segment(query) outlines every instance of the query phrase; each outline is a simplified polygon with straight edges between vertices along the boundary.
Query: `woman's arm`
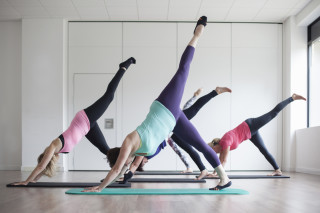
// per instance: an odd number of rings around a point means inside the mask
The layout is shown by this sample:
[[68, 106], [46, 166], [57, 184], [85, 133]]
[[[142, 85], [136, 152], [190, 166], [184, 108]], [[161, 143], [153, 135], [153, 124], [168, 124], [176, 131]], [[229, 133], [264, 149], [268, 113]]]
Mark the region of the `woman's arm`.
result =
[[136, 156], [135, 160], [134, 160], [130, 166], [130, 171], [133, 173], [135, 173], [137, 169], [142, 161], [144, 157], [145, 156]]
[[134, 145], [136, 137], [135, 139], [135, 135], [131, 134], [126, 137], [126, 138], [124, 142], [121, 147], [119, 155], [115, 164], [107, 175], [105, 179], [103, 181], [99, 186], [89, 187], [82, 191], [84, 192], [99, 192], [107, 186], [114, 182], [116, 180], [122, 175], [123, 175], [128, 167], [128, 160], [133, 150]]
[[230, 151], [230, 146], [227, 147], [227, 148], [221, 151], [219, 158], [221, 163], [224, 168], [227, 161], [227, 158]]
[[36, 181], [42, 176], [42, 172], [46, 167], [52, 158], [55, 152], [56, 148], [55, 144], [53, 143], [52, 143], [46, 148], [44, 156], [41, 161], [32, 172], [27, 179], [27, 180], [13, 184], [16, 185], [26, 185], [30, 182], [34, 181], [35, 179]]
[[42, 172], [35, 177], [37, 178], [34, 178], [31, 182], [35, 183], [36, 182], [43, 176], [43, 172]]

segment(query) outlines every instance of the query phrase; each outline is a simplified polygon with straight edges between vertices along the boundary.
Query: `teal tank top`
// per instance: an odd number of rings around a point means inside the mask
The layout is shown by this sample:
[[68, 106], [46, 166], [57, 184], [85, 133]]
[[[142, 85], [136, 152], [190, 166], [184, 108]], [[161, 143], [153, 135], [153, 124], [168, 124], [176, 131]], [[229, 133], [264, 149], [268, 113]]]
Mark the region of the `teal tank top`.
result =
[[173, 115], [167, 108], [158, 101], [154, 101], [151, 106], [148, 114], [146, 118], [141, 125], [137, 127], [136, 131], [137, 131], [139, 135], [141, 140], [139, 149], [134, 153], [145, 153], [147, 154], [143, 156], [148, 156], [153, 155], [156, 151], [159, 145], [165, 140], [175, 127], [176, 123], [175, 117]]

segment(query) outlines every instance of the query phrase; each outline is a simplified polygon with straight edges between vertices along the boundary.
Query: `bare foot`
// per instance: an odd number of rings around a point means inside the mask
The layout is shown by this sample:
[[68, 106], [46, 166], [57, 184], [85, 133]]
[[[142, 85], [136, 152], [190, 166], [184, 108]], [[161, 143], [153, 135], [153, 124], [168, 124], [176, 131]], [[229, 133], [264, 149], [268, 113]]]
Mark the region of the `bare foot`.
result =
[[282, 174], [281, 170], [279, 169], [277, 170], [276, 170], [267, 176], [281, 176]]
[[218, 176], [216, 172], [212, 172], [214, 173], [208, 173], [206, 177], [218, 177]]
[[195, 97], [199, 95], [200, 95], [200, 94], [203, 90], [203, 88], [199, 88], [194, 94]]
[[292, 96], [293, 100], [304, 100], [307, 101], [305, 100], [307, 99], [302, 96], [294, 93]]
[[227, 87], [216, 87], [215, 91], [219, 94], [226, 92], [230, 92], [231, 94], [232, 90]]
[[206, 170], [202, 170], [200, 174], [196, 179], [195, 177], [196, 180], [200, 180], [204, 177], [207, 176], [208, 172], [208, 170], [204, 169]]
[[186, 168], [188, 169], [181, 172], [182, 173], [192, 173], [193, 171], [193, 169], [191, 168]]

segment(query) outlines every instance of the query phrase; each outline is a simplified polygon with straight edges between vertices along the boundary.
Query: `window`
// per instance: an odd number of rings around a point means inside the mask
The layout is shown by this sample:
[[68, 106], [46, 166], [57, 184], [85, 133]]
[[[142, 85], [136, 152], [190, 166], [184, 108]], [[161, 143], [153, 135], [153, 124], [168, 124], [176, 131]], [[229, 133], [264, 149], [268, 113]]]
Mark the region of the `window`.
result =
[[308, 52], [308, 127], [320, 126], [320, 17], [316, 21], [311, 24], [308, 28], [308, 45], [309, 43]]

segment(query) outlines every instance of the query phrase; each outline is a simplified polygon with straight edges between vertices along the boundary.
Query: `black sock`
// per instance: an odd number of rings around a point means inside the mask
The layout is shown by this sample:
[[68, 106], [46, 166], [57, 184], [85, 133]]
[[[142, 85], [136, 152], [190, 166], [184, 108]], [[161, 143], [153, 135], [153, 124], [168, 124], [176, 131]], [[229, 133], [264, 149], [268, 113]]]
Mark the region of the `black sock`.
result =
[[131, 57], [130, 58], [123, 62], [119, 64], [120, 69], [122, 67], [123, 67], [127, 69], [129, 68], [129, 67], [132, 63], [135, 64], [136, 62], [135, 58]]
[[202, 25], [206, 26], [207, 22], [207, 17], [206, 16], [202, 16], [202, 18], [201, 16], [197, 22], [197, 24], [194, 30], [194, 34], [195, 32], [195, 31], [198, 25]]

